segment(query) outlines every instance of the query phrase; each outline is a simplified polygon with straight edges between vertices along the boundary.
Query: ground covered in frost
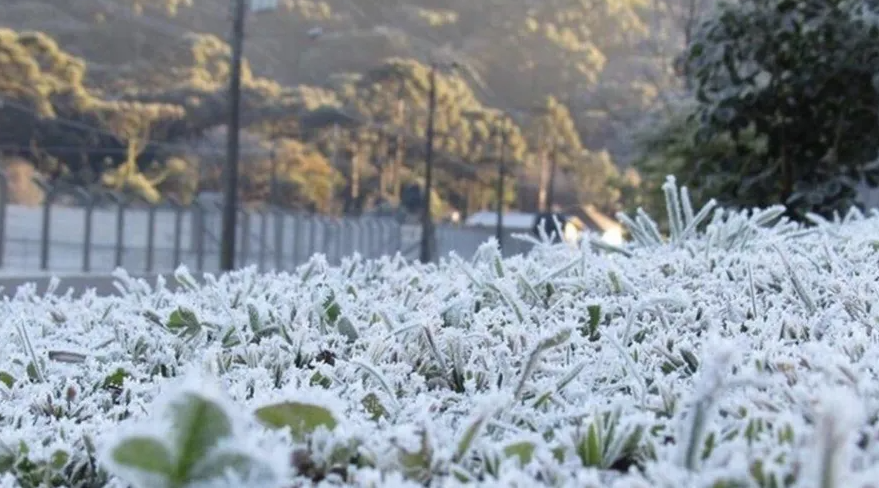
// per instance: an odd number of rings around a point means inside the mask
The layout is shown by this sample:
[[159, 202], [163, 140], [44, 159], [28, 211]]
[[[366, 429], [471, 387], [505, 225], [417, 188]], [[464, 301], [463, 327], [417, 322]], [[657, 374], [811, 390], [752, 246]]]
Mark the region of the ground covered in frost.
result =
[[696, 215], [675, 198], [670, 238], [662, 238], [644, 215], [629, 221], [635, 242], [621, 249], [584, 240], [579, 247], [538, 245], [530, 255], [502, 260], [490, 243], [470, 263], [455, 259], [424, 267], [394, 258], [366, 262], [356, 258], [332, 268], [319, 256], [292, 274], [275, 275], [244, 271], [196, 286], [182, 269], [176, 278], [188, 286], [176, 291], [119, 276], [125, 296], [69, 298], [57, 292], [42, 297], [23, 289], [0, 311], [0, 486], [157, 487], [431, 486], [700, 487], [798, 486], [867, 488], [879, 479], [879, 384], [875, 367], [879, 364], [879, 217], [850, 216], [804, 229], [780, 219], [780, 209], [739, 213], [708, 209]]

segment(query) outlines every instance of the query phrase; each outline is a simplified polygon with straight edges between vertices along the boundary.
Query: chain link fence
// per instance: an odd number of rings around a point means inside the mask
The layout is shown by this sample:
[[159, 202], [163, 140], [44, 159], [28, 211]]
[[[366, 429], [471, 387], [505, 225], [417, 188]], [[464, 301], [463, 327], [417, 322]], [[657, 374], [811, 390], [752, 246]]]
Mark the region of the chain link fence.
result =
[[[120, 267], [132, 272], [150, 274], [170, 272], [182, 263], [195, 272], [219, 272], [221, 214], [220, 201], [205, 199], [186, 206], [169, 203], [154, 205], [129, 200], [107, 192], [93, 193], [74, 187], [49, 189], [40, 206], [24, 206], [10, 203], [6, 176], [0, 171], [0, 276], [36, 272], [104, 274]], [[420, 225], [402, 224], [394, 217], [370, 217], [340, 218], [293, 212], [278, 208], [241, 209], [238, 214], [236, 260], [238, 266], [255, 266], [262, 270], [292, 270], [318, 252], [324, 254], [332, 265], [357, 252], [368, 259], [399, 253], [411, 260], [417, 259], [421, 229]], [[435, 258], [448, 256], [452, 252], [466, 259], [470, 258], [482, 244], [496, 235], [493, 229], [438, 224], [435, 229]], [[503, 255], [526, 253], [531, 245], [512, 238], [512, 231], [505, 236]]]
[[[0, 273], [9, 275], [35, 271], [102, 273], [122, 267], [132, 272], [157, 273], [172, 271], [181, 263], [198, 272], [215, 272], [219, 270], [219, 243], [221, 216], [219, 205], [214, 202], [198, 202], [187, 206], [171, 204], [149, 205], [106, 193], [89, 193], [80, 188], [50, 189], [40, 207], [9, 204], [7, 178], [0, 172]], [[237, 266], [256, 266], [262, 270], [291, 270], [316, 253], [324, 253], [331, 263], [339, 263], [343, 257], [357, 253], [370, 258], [396, 253], [402, 249], [401, 224], [394, 219], [381, 217], [337, 218], [294, 212], [275, 208], [243, 209], [239, 210], [236, 262]]]

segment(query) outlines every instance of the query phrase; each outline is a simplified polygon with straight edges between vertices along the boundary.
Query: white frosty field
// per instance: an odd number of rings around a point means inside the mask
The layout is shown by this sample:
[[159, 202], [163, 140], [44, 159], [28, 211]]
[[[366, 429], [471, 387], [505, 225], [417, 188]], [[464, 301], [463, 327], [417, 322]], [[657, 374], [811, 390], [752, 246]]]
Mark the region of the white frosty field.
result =
[[470, 263], [454, 259], [428, 267], [389, 258], [370, 262], [355, 258], [330, 268], [319, 255], [292, 274], [273, 275], [244, 271], [177, 292], [119, 277], [127, 292], [123, 298], [39, 296], [23, 292], [2, 306], [0, 329], [0, 486], [153, 487], [437, 486], [690, 487], [765, 487], [868, 488], [879, 481], [879, 344], [879, 216], [863, 217], [856, 213], [806, 229], [780, 219], [780, 209], [738, 213], [707, 209], [696, 214], [668, 185], [673, 235], [661, 243], [647, 218], [632, 221], [634, 242], [621, 250], [584, 242], [580, 247], [538, 245], [529, 256], [502, 260], [490, 243]]

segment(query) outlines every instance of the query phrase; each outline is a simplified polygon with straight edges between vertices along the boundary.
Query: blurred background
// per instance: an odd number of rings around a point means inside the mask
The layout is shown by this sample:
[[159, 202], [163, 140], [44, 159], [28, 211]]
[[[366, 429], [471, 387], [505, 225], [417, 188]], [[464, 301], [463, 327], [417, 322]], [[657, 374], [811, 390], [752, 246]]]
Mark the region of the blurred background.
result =
[[[662, 220], [664, 201], [660, 188], [668, 173], [689, 186], [697, 206], [712, 196], [731, 206], [788, 203], [795, 219], [810, 211], [829, 215], [855, 204], [870, 205], [877, 178], [877, 29], [861, 2], [734, 1], [718, 6], [713, 0], [252, 0], [247, 8], [241, 76], [237, 262], [287, 269], [314, 252], [376, 254], [387, 248], [416, 258], [423, 220], [427, 139], [432, 141], [431, 217], [437, 224], [435, 254], [471, 254], [489, 236], [530, 231], [537, 212], [560, 211], [577, 227], [617, 243], [622, 237], [614, 214], [642, 207]], [[2, 269], [109, 269], [115, 265], [154, 270], [185, 262], [211, 269], [221, 246], [220, 218], [226, 150], [234, 2], [227, 0], [0, 0], [0, 156], [3, 171], [0, 231]], [[522, 249], [505, 237], [506, 253]]]

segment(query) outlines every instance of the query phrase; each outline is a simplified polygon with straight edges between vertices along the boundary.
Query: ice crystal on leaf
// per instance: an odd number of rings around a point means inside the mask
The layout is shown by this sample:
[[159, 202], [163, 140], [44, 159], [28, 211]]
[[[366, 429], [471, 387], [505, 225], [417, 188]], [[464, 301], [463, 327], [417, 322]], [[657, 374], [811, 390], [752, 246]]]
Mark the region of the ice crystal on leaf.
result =
[[197, 282], [183, 267], [172, 278], [184, 285], [172, 293], [161, 279], [153, 283], [117, 273], [121, 297], [73, 296], [24, 288], [0, 307], [0, 476], [0, 486], [180, 486], [369, 486], [740, 487], [868, 487], [879, 471], [879, 345], [879, 215], [854, 212], [804, 228], [785, 219], [782, 208], [728, 211], [712, 205], [694, 209], [687, 191], [670, 182], [665, 186], [672, 232], [666, 237], [643, 211], [624, 219], [633, 241], [620, 247], [602, 246], [587, 238], [575, 245], [538, 240], [529, 254], [502, 259], [493, 241], [485, 244], [471, 261], [453, 256], [431, 266], [407, 262], [398, 256], [366, 261], [356, 256], [333, 268], [319, 255], [292, 273], [260, 274], [251, 268]]

